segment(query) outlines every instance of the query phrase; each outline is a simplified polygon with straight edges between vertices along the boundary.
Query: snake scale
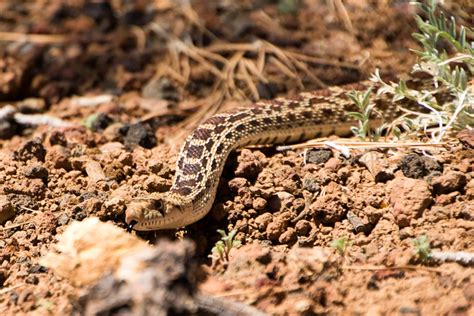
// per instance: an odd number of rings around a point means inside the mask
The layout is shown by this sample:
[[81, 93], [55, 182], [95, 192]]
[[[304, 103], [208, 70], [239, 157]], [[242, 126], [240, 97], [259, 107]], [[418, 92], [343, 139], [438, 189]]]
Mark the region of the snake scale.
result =
[[[177, 228], [196, 222], [207, 214], [211, 208], [215, 198], [218, 184], [228, 155], [232, 150], [249, 145], [293, 143], [313, 138], [332, 135], [347, 136], [350, 132], [350, 127], [358, 124], [357, 120], [346, 113], [358, 110], [356, 106], [345, 94], [353, 89], [364, 90], [370, 86], [371, 82], [366, 81], [354, 84], [329, 88], [303, 94], [291, 99], [278, 98], [273, 100], [259, 102], [250, 107], [216, 114], [197, 127], [187, 138], [179, 154], [174, 181], [170, 191], [162, 193], [154, 193], [150, 197], [134, 200], [127, 207], [126, 220], [130, 228], [137, 230], [153, 230]], [[371, 100], [385, 121], [392, 120], [402, 114], [397, 104], [385, 95], [374, 95]], [[381, 117], [374, 117], [371, 121], [372, 127], [381, 123]]]

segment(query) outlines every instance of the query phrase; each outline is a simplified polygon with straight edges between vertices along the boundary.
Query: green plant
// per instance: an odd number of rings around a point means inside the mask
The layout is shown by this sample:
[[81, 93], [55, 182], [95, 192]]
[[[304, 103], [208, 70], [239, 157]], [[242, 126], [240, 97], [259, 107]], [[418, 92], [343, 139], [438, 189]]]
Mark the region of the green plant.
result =
[[355, 126], [351, 127], [351, 130], [354, 134], [356, 136], [362, 140], [371, 139], [369, 140], [377, 141], [380, 137], [382, 133], [386, 126], [387, 125], [383, 124], [379, 127], [371, 131], [370, 122], [371, 116], [373, 116], [373, 112], [377, 112], [374, 109], [375, 104], [370, 102], [370, 96], [373, 88], [370, 88], [364, 92], [354, 90], [346, 94], [354, 103], [360, 111], [358, 112], [348, 112], [347, 115], [356, 119], [359, 121], [359, 127]]
[[330, 245], [333, 248], [338, 252], [340, 256], [344, 258], [346, 256], [347, 250], [352, 244], [353, 242], [348, 239], [349, 238], [345, 236], [343, 237], [342, 237], [332, 241]]
[[431, 249], [429, 240], [427, 236], [426, 235], [422, 235], [413, 240], [413, 243], [415, 247], [415, 253], [419, 259], [420, 258], [423, 262], [431, 258]]
[[299, 10], [301, 6], [302, 5], [301, 0], [278, 0], [277, 9], [282, 13], [296, 14]]
[[[432, 78], [430, 86], [420, 91], [408, 88], [406, 82], [401, 80], [397, 83], [386, 83], [380, 77], [377, 70], [371, 80], [381, 85], [378, 94], [385, 93], [393, 95], [393, 101], [407, 99], [415, 102], [428, 111], [428, 113], [415, 113], [411, 112], [404, 116], [402, 124], [404, 130], [414, 132], [427, 129], [433, 126], [437, 127], [431, 134], [434, 143], [439, 143], [444, 136], [451, 130], [455, 129], [472, 128], [474, 124], [474, 88], [470, 86], [468, 77], [474, 72], [474, 43], [469, 44], [466, 40], [466, 33], [472, 33], [472, 30], [463, 26], [457, 27], [454, 17], [448, 20], [443, 13], [437, 14], [436, 10], [437, 0], [429, 0], [427, 4], [416, 1], [411, 3], [419, 6], [428, 18], [425, 22], [421, 16], [416, 16], [416, 22], [420, 33], [413, 34], [414, 38], [421, 44], [423, 50], [413, 50], [419, 56], [419, 61], [413, 68], [413, 73], [420, 72], [427, 74]], [[449, 100], [438, 101], [435, 97], [441, 93], [449, 93]], [[400, 128], [392, 128], [397, 137], [400, 133]]]
[[241, 242], [239, 240], [235, 240], [235, 235], [237, 234], [237, 230], [233, 230], [228, 234], [223, 230], [216, 230], [222, 237], [214, 246], [211, 251], [213, 256], [217, 259], [223, 262], [228, 262], [229, 258], [229, 254], [232, 248], [240, 246]]
[[92, 130], [94, 124], [97, 120], [99, 116], [98, 114], [92, 114], [82, 120], [82, 125], [86, 127], [88, 130]]

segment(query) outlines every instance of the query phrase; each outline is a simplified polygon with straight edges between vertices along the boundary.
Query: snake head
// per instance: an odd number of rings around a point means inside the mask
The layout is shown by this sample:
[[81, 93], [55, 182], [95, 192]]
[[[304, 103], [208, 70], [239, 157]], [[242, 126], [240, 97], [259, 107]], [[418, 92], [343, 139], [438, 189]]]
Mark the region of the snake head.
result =
[[185, 216], [183, 211], [179, 206], [175, 205], [168, 200], [166, 194], [161, 194], [150, 197], [134, 199], [127, 207], [125, 221], [129, 226], [129, 230], [148, 231], [164, 229], [171, 229], [181, 227]]

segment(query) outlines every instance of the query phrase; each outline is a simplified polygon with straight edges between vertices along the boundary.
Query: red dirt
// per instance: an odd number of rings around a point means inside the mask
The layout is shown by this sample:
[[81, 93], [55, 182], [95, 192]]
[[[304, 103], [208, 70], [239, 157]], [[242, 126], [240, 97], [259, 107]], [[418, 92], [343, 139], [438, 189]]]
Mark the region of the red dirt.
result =
[[[129, 199], [148, 193], [166, 191], [170, 187], [179, 146], [189, 126], [176, 124], [205, 103], [204, 98], [215, 93], [212, 74], [193, 63], [186, 88], [174, 77], [155, 77], [159, 68], [171, 64], [164, 39], [151, 30], [154, 22], [169, 36], [192, 40], [199, 47], [219, 38], [228, 42], [249, 43], [260, 37], [278, 46], [326, 60], [309, 66], [312, 73], [327, 84], [341, 84], [366, 78], [376, 67], [389, 78], [408, 72], [416, 57], [407, 49], [417, 47], [410, 34], [415, 31], [412, 8], [405, 2], [351, 0], [343, 2], [353, 27], [344, 24], [343, 13], [326, 6], [333, 1], [302, 1], [302, 7], [294, 13], [280, 12], [275, 1], [216, 2], [192, 1], [193, 11], [187, 11], [167, 1], [113, 1], [110, 6], [75, 0], [70, 6], [60, 1], [50, 1], [47, 7], [40, 1], [2, 1], [1, 31], [48, 35], [45, 40], [0, 41], [0, 96], [2, 111], [12, 104], [14, 113], [45, 114], [70, 124], [62, 126], [19, 124], [12, 114], [0, 116], [0, 249], [0, 311], [1, 315], [52, 314], [77, 314], [83, 312], [79, 298], [87, 297], [96, 306], [105, 306], [110, 296], [94, 296], [98, 288], [82, 288], [39, 263], [71, 222], [96, 216], [125, 230], [124, 213]], [[179, 231], [135, 234], [153, 245], [163, 238], [191, 240], [185, 244], [173, 244], [185, 259], [198, 266], [199, 279], [188, 281], [203, 293], [252, 305], [270, 314], [283, 315], [347, 314], [468, 315], [473, 314], [474, 283], [472, 266], [455, 263], [422, 263], [416, 255], [413, 240], [426, 234], [432, 250], [474, 252], [474, 160], [471, 131], [464, 131], [450, 141], [449, 146], [424, 152], [405, 150], [366, 153], [356, 152], [348, 160], [335, 151], [277, 151], [273, 148], [243, 149], [230, 156], [221, 180], [218, 197], [209, 215], [199, 222]], [[295, 94], [303, 89], [272, 64], [267, 70], [269, 84], [258, 86], [270, 97]], [[212, 246], [221, 238], [216, 229], [235, 230], [243, 246], [232, 249], [227, 262], [209, 260]], [[330, 246], [333, 241], [345, 237], [350, 242], [342, 253]], [[317, 83], [305, 77], [304, 90], [317, 89]], [[248, 102], [227, 100], [226, 107], [241, 105]], [[93, 101], [95, 95], [108, 95], [105, 99]], [[90, 126], [83, 122], [95, 114]], [[79, 101], [97, 102], [89, 107]], [[373, 158], [378, 169], [369, 167]], [[343, 67], [343, 63], [353, 64], [354, 68]]]

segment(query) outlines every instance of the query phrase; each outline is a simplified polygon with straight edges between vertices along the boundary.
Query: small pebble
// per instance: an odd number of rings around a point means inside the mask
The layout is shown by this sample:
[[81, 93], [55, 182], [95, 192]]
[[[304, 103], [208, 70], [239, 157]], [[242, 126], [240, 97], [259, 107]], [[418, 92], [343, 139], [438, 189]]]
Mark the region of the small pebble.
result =
[[309, 174], [307, 174], [303, 179], [303, 185], [302, 183], [303, 188], [313, 193], [319, 192], [321, 189], [319, 184], [318, 183], [318, 179], [315, 175]]
[[14, 208], [9, 199], [6, 195], [0, 195], [0, 225], [2, 225], [6, 223], [6, 222], [14, 217], [15, 217], [15, 212]]
[[266, 206], [267, 205], [267, 201], [264, 199], [260, 197], [257, 197], [257, 198], [253, 200], [253, 204], [252, 204], [254, 209], [258, 211], [259, 211], [263, 210]]
[[292, 244], [297, 241], [297, 236], [294, 228], [290, 227], [282, 234], [281, 235], [278, 240], [281, 244]]
[[287, 224], [281, 221], [274, 221], [270, 223], [269, 223], [266, 229], [267, 235], [269, 239], [275, 241], [279, 239], [282, 234], [286, 231], [287, 225]]
[[24, 173], [27, 178], [36, 178], [41, 179], [46, 182], [47, 182], [49, 173], [47, 169], [41, 165], [35, 165], [30, 165], [26, 167], [25, 166]]
[[433, 191], [438, 194], [449, 193], [455, 191], [459, 191], [463, 189], [467, 182], [467, 178], [463, 173], [456, 171], [451, 171], [446, 174], [434, 179], [432, 183]]
[[261, 215], [260, 215], [255, 219], [255, 223], [259, 229], [260, 230], [265, 230], [267, 227], [269, 223], [271, 223], [273, 216], [271, 213], [265, 213]]
[[296, 232], [298, 236], [308, 236], [310, 232], [312, 227], [310, 222], [306, 220], [300, 220], [296, 223], [295, 228]]
[[333, 156], [333, 154], [331, 150], [323, 149], [311, 149], [306, 152], [306, 163], [318, 164], [325, 163]]

